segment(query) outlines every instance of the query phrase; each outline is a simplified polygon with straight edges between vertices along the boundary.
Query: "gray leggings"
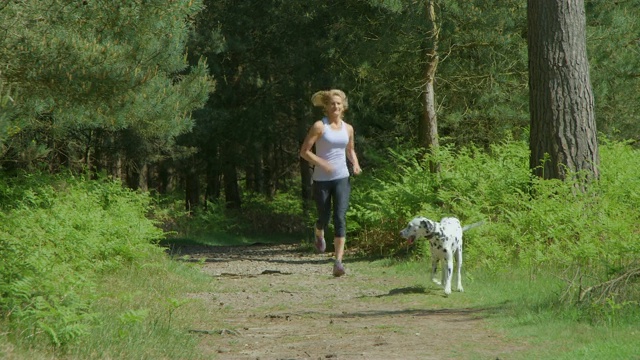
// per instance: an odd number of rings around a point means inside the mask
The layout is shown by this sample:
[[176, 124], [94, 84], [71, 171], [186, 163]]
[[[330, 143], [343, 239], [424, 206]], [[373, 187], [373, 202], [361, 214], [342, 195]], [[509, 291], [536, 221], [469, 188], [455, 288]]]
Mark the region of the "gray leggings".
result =
[[327, 227], [331, 216], [332, 206], [333, 201], [333, 221], [335, 232], [335, 237], [346, 237], [346, 214], [349, 204], [350, 190], [351, 190], [349, 177], [341, 179], [328, 181], [314, 181], [313, 186], [313, 192], [318, 214], [318, 218], [315, 225], [316, 229], [323, 230]]

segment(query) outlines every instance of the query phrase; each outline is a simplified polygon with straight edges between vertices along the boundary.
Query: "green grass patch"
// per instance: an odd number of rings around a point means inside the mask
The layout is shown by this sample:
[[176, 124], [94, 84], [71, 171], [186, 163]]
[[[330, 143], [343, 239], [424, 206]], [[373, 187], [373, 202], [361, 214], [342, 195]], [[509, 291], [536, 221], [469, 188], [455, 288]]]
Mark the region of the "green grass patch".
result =
[[[559, 359], [601, 359], [606, 360], [637, 359], [640, 352], [640, 316], [634, 303], [624, 306], [607, 305], [610, 309], [598, 309], [598, 311], [607, 313], [611, 321], [601, 321], [601, 316], [593, 317], [591, 305], [568, 304], [559, 300], [566, 290], [565, 281], [559, 275], [563, 270], [553, 271], [546, 269], [533, 272], [529, 268], [510, 265], [507, 270], [498, 271], [486, 268], [463, 270], [464, 293], [454, 292], [446, 298], [441, 287], [431, 282], [429, 261], [420, 260], [405, 261], [388, 258], [369, 262], [352, 261], [350, 265], [374, 279], [384, 276], [401, 277], [406, 286], [390, 290], [390, 295], [405, 295], [389, 297], [395, 302], [399, 301], [413, 306], [444, 310], [466, 309], [478, 312], [488, 326], [502, 334], [509, 341], [523, 346], [516, 346], [505, 358], [518, 360]], [[372, 289], [377, 285], [372, 280]]]
[[129, 359], [161, 358], [168, 359], [198, 359], [205, 358], [197, 350], [198, 337], [190, 333], [198, 319], [206, 315], [207, 305], [202, 302], [207, 300], [188, 294], [211, 293], [215, 291], [209, 278], [202, 274], [198, 268], [182, 263], [159, 258], [157, 262], [128, 267], [103, 278], [99, 300], [93, 304], [93, 310], [100, 315], [100, 326], [95, 326], [79, 347], [74, 347], [66, 355], [73, 358], [86, 359], [96, 358]]

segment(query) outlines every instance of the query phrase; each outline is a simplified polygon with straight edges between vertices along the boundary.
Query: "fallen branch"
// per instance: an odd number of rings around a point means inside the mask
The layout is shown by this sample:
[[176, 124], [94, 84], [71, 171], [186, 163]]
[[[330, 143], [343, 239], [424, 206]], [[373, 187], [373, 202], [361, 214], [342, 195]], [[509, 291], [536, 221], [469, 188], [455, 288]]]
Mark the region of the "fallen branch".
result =
[[580, 292], [579, 301], [582, 302], [584, 298], [588, 295], [593, 292], [597, 292], [600, 294], [597, 299], [597, 302], [603, 302], [607, 297], [607, 295], [616, 292], [630, 281], [636, 278], [640, 278], [640, 268], [636, 268], [628, 271], [624, 273], [620, 276], [614, 279], [589, 287]]

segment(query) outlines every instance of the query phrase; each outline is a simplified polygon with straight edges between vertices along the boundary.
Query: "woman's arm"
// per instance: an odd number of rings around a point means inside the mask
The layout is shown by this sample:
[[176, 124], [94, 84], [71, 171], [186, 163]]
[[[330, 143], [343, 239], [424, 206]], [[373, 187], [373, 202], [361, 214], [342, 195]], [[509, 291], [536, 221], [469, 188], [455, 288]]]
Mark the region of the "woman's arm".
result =
[[357, 155], [355, 151], [355, 147], [354, 132], [353, 126], [349, 125], [348, 124], [349, 141], [347, 145], [346, 152], [347, 157], [353, 166], [353, 171], [354, 175], [359, 175], [362, 171], [360, 167]]
[[324, 125], [322, 121], [316, 121], [309, 131], [301, 147], [300, 152], [300, 156], [312, 165], [322, 167], [325, 171], [330, 172], [334, 171], [329, 163], [325, 160], [315, 154], [312, 149], [316, 141], [322, 136], [324, 129]]

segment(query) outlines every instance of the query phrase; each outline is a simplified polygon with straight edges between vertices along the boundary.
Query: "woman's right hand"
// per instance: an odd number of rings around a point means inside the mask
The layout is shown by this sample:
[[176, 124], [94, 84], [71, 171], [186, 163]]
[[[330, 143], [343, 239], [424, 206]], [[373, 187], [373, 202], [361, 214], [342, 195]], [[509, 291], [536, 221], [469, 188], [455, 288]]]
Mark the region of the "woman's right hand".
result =
[[330, 164], [330, 163], [324, 160], [321, 160], [318, 165], [325, 171], [328, 173], [333, 173], [334, 171], [333, 165], [332, 167]]

